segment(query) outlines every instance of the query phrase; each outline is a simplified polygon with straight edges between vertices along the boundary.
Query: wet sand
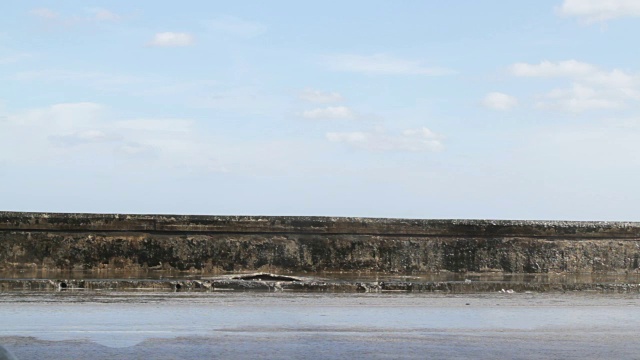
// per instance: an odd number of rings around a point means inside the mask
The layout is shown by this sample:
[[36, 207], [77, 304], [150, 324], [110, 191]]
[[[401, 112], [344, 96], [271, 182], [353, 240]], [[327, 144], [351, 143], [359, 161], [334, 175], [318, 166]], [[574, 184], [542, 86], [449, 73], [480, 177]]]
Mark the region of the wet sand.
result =
[[397, 359], [449, 358], [580, 359], [612, 358], [627, 359], [640, 357], [640, 345], [636, 340], [640, 317], [640, 296], [603, 294], [504, 294], [452, 295], [391, 293], [377, 294], [304, 294], [243, 292], [187, 293], [31, 293], [9, 292], [0, 294], [0, 343], [21, 359], [181, 359], [328, 358], [347, 359], [360, 358]]

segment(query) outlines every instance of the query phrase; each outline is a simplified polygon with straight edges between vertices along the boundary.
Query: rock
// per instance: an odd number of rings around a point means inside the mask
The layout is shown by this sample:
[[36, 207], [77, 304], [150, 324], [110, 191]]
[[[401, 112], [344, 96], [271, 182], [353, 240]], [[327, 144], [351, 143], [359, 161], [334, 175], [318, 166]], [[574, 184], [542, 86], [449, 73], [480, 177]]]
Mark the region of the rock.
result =
[[2, 346], [0, 344], [0, 360], [17, 360], [17, 358], [8, 350]]

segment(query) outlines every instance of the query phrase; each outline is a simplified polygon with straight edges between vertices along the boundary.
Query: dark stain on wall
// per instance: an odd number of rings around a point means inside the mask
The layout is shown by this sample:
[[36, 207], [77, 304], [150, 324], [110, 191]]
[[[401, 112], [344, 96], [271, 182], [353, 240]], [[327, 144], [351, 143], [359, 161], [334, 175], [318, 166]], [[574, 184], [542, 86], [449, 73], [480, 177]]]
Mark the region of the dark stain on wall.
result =
[[10, 271], [23, 269], [78, 270], [116, 269], [137, 270], [159, 269], [184, 271], [215, 272], [263, 270], [286, 272], [318, 272], [322, 271], [375, 272], [401, 274], [441, 272], [566, 273], [628, 273], [638, 271], [640, 252], [640, 223], [612, 222], [377, 219], [363, 218], [228, 216], [197, 216], [33, 213], [0, 212], [0, 270]]

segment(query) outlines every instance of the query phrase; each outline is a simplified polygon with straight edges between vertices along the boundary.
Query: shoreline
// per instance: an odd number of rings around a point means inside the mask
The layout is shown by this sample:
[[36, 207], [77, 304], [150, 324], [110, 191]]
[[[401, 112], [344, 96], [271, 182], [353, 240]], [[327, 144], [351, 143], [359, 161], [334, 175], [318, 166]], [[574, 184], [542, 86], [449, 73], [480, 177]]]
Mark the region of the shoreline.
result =
[[467, 279], [460, 281], [426, 281], [419, 278], [407, 279], [400, 279], [388, 276], [383, 279], [333, 279], [295, 276], [264, 273], [254, 273], [219, 276], [203, 276], [198, 279], [175, 278], [171, 279], [38, 279], [31, 278], [23, 279], [0, 279], [0, 292], [40, 291], [45, 292], [68, 292], [129, 291], [165, 293], [170, 292], [198, 292], [203, 293], [221, 291], [324, 293], [382, 293], [386, 292], [467, 294], [484, 293], [522, 293], [526, 292], [537, 293], [591, 292], [608, 293], [640, 293], [640, 283], [616, 282], [570, 282], [548, 281], [498, 281], [484, 280], [478, 281]]

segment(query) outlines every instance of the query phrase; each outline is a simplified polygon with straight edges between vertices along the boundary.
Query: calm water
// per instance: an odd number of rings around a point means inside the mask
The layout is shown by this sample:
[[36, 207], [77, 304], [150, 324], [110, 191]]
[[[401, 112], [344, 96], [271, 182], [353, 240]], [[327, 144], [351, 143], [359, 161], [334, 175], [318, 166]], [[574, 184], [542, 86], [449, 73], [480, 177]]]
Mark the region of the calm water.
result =
[[640, 348], [636, 336], [640, 321], [640, 295], [506, 294], [462, 295], [388, 294], [305, 294], [216, 292], [203, 294], [75, 293], [0, 293], [0, 342], [20, 359], [102, 359], [125, 358], [139, 359], [334, 358], [342, 359], [365, 358], [523, 358], [639, 358]]

